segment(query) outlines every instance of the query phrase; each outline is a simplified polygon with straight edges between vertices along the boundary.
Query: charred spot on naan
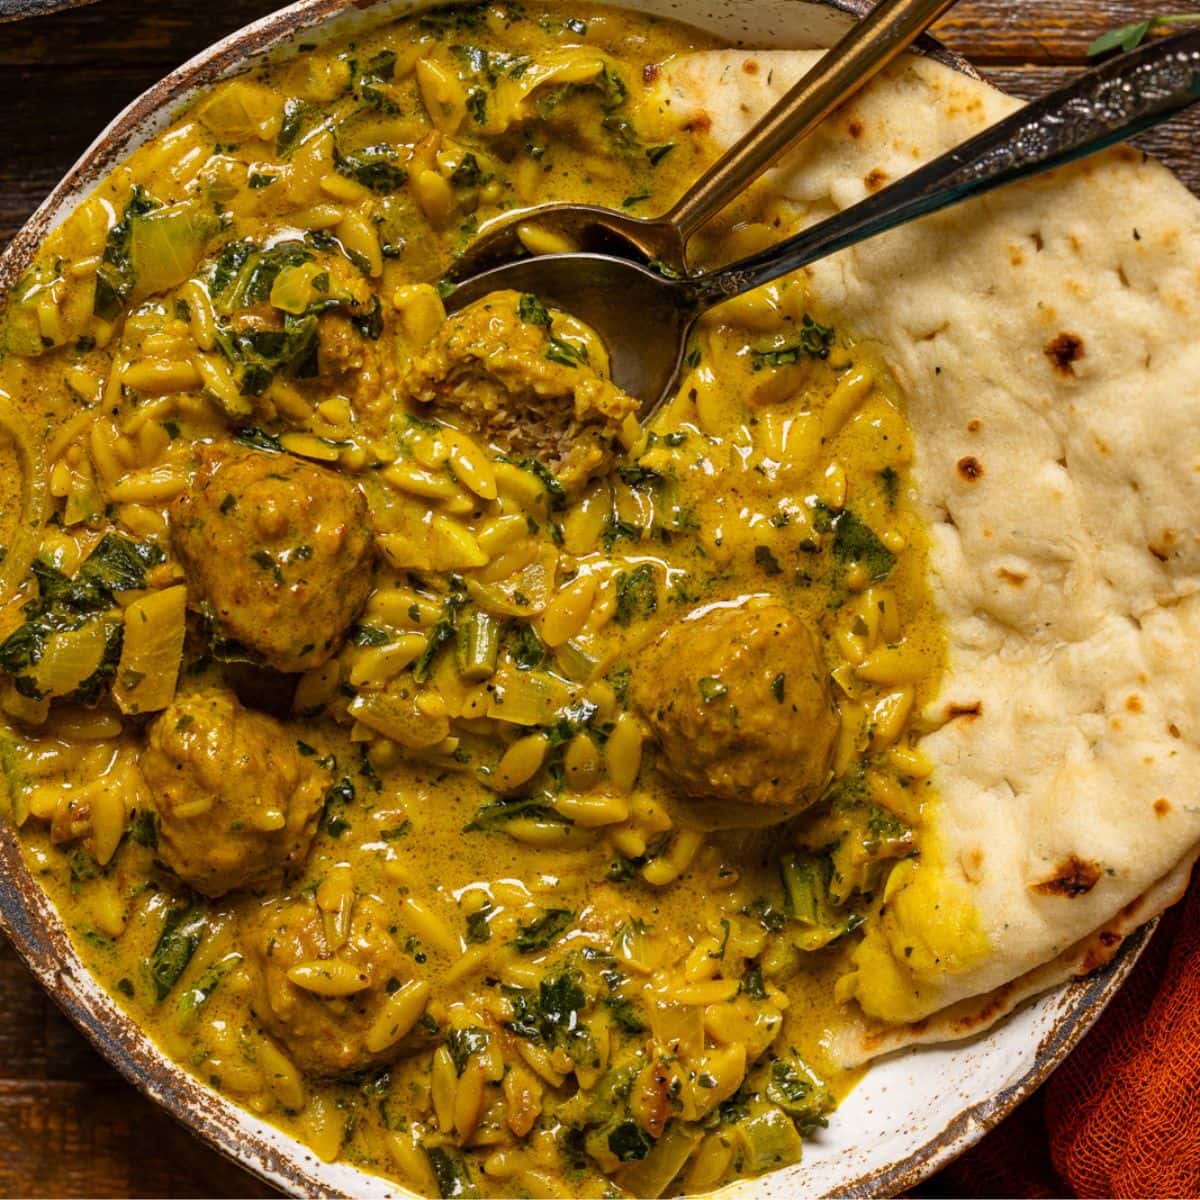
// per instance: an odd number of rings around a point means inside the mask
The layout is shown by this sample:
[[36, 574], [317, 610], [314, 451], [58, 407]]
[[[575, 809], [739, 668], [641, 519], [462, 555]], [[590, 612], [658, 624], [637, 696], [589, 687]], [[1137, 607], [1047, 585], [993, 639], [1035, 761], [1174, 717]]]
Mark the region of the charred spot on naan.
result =
[[1030, 885], [1031, 890], [1041, 895], [1071, 898], [1086, 894], [1093, 889], [1103, 873], [1101, 867], [1096, 863], [1071, 854], [1056, 866], [1053, 873], [1049, 878]]

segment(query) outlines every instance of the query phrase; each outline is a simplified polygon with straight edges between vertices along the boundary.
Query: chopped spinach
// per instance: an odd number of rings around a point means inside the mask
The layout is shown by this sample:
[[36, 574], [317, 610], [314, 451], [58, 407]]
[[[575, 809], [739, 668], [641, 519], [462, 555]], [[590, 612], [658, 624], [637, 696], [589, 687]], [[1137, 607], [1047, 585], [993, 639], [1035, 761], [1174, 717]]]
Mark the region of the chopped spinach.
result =
[[407, 170], [399, 163], [395, 148], [386, 144], [378, 144], [347, 153], [335, 152], [334, 167], [337, 172], [357, 182], [376, 194], [385, 195], [396, 191], [407, 182]]
[[630, 572], [622, 572], [617, 575], [616, 589], [617, 601], [615, 619], [619, 625], [629, 625], [636, 619], [648, 617], [657, 611], [658, 602], [656, 585], [653, 568], [650, 563], [642, 563]]
[[149, 959], [148, 968], [156, 1002], [162, 1002], [173, 989], [196, 951], [207, 929], [207, 910], [200, 901], [176, 905], [168, 910], [158, 939]]
[[574, 912], [564, 909], [554, 908], [546, 910], [527, 924], [520, 926], [517, 935], [511, 942], [521, 953], [534, 953], [545, 949], [567, 929], [574, 918]]
[[548, 327], [552, 324], [550, 314], [538, 297], [530, 293], [522, 293], [518, 302], [518, 315], [522, 322], [536, 326]]
[[491, 1035], [487, 1029], [479, 1026], [473, 1026], [449, 1030], [445, 1037], [445, 1043], [454, 1063], [457, 1075], [461, 1076], [466, 1068], [469, 1058], [474, 1054], [480, 1054], [487, 1050], [491, 1040]]
[[786, 346], [763, 351], [751, 350], [752, 369], [777, 368], [796, 363], [807, 357], [822, 359], [827, 358], [835, 336], [835, 329], [816, 322], [809, 314], [804, 314], [797, 340]]
[[121, 219], [108, 233], [101, 262], [96, 272], [93, 311], [96, 316], [108, 322], [114, 321], [122, 310], [136, 282], [131, 250], [133, 218], [146, 213], [160, 205], [140, 187], [135, 185]]
[[887, 576], [895, 565], [895, 556], [883, 543], [870, 527], [848, 509], [831, 518], [834, 535], [833, 549], [835, 558], [844, 565], [856, 564], [863, 567], [872, 581], [881, 580]]

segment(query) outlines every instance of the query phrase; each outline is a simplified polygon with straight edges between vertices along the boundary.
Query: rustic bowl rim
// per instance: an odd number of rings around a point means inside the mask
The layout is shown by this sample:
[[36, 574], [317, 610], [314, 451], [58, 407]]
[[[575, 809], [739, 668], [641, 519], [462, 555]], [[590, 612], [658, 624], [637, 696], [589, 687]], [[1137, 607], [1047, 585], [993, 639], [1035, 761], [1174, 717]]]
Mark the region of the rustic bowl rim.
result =
[[[335, 1194], [302, 1161], [316, 1164], [312, 1154], [289, 1154], [260, 1137], [246, 1140], [236, 1126], [239, 1120], [274, 1129], [238, 1104], [219, 1095], [168, 1058], [86, 970], [55, 908], [24, 862], [16, 833], [7, 821], [0, 821], [0, 927], [35, 978], [89, 1041], [122, 1076], [188, 1130], [237, 1165], [277, 1188], [303, 1195]], [[408, 0], [299, 0], [213, 43], [138, 96], [106, 126], [0, 253], [0, 312], [6, 305], [11, 288], [59, 217], [128, 153], [154, 119], [173, 112], [196, 91], [290, 43], [304, 30], [315, 30], [341, 17], [393, 7], [433, 7], [432, 3]], [[960, 1111], [945, 1129], [894, 1163], [845, 1182], [835, 1193], [840, 1196], [876, 1196], [908, 1190], [970, 1148], [1037, 1088], [1075, 1047], [1128, 977], [1159, 921], [1155, 917], [1126, 938], [1113, 960], [1098, 973], [1053, 988], [1064, 1008], [1027, 1071], [1005, 1089]], [[981, 78], [973, 65], [931, 37], [924, 37], [918, 48], [968, 76]], [[871, 0], [797, 0], [797, 6], [827, 8], [859, 19], [872, 7]], [[23, 0], [28, 13], [64, 8], [63, 0]], [[76, 6], [93, 0], [64, 0]]]

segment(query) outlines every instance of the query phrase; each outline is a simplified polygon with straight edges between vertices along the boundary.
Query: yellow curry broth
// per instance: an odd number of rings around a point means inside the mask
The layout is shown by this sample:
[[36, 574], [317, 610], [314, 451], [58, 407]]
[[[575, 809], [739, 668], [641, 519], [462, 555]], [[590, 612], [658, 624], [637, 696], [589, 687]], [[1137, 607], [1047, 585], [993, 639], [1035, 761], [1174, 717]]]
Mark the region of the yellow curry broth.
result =
[[[48, 240], [11, 300], [0, 337], [0, 381], [40, 449], [52, 502], [38, 578], [20, 580], [0, 611], [4, 776], [29, 863], [57, 904], [88, 966], [178, 1063], [312, 1146], [436, 1196], [699, 1192], [791, 1162], [850, 1080], [823, 1048], [854, 988], [850, 957], [876, 916], [890, 863], [918, 852], [929, 786], [914, 716], [938, 685], [943, 643], [927, 583], [927, 538], [908, 501], [913, 438], [884, 364], [810, 303], [800, 277], [721, 308], [697, 332], [679, 392], [645, 427], [621, 420], [605, 464], [569, 477], [492, 447], [456, 410], [405, 394], [404, 381], [446, 320], [436, 285], [455, 253], [489, 217], [548, 199], [580, 199], [652, 213], [664, 209], [708, 154], [701, 135], [655, 143], [643, 98], [662, 60], [710, 43], [682, 27], [600, 8], [493, 7], [432, 14], [312, 49], [216, 88], [111, 175]], [[813, 633], [815, 678], [836, 728], [816, 804], [785, 822], [767, 805], [688, 794], [653, 738], [655, 714], [635, 701], [656, 639], [715, 613], [782, 609]], [[309, 670], [281, 677], [233, 640], [171, 543], [171, 523], [212, 465], [203, 446], [233, 462], [308, 461], [364, 494], [378, 555], [369, 596], [350, 629], [311, 630], [289, 610], [332, 533], [317, 512], [306, 540], [279, 541], [285, 470], [265, 472], [242, 560], [227, 549], [228, 573], [255, 596], [275, 586], [272, 624], [294, 623]], [[781, 668], [745, 706], [718, 648], [668, 664], [655, 687], [721, 719], [713, 759], [786, 732], [797, 674]], [[275, 801], [267, 746], [301, 789], [319, 777], [323, 799], [274, 882], [203, 895], [187, 859], [222, 854], [221, 813], [228, 843], [277, 855], [289, 796]], [[508, 326], [544, 339], [548, 361], [605, 382], [604, 348], [566, 315], [505, 297]], [[206, 695], [237, 713], [247, 753], [230, 763], [179, 704]], [[168, 801], [148, 755], [170, 760], [191, 789]], [[725, 243], [750, 246], [771, 234], [749, 211]], [[249, 493], [230, 493], [205, 519], [233, 526]], [[557, 249], [530, 227], [531, 250]]]

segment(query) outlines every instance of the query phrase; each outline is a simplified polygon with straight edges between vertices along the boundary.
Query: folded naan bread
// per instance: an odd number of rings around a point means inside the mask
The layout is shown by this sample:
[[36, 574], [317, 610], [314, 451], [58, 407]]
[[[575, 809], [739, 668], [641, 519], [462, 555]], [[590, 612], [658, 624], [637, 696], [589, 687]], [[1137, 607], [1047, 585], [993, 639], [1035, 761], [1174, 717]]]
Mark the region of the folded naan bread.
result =
[[[808, 269], [813, 301], [856, 335], [875, 341], [906, 395], [916, 442], [920, 509], [932, 532], [932, 586], [945, 618], [949, 664], [940, 694], [925, 714], [935, 729], [924, 740], [939, 796], [919, 857], [900, 864], [891, 877], [881, 918], [858, 947], [851, 991], [862, 1016], [843, 1042], [847, 1063], [910, 1042], [974, 1033], [1026, 996], [1107, 960], [1123, 936], [1181, 895], [1200, 839], [1200, 595], [1200, 204], [1163, 167], [1126, 147], [976, 200], [849, 249]], [[901, 59], [759, 186], [789, 231], [851, 205], [1018, 107], [1012, 98], [925, 57]], [[720, 51], [684, 56], [663, 70], [657, 118], [668, 133], [711, 139], [714, 151], [734, 141], [815, 59], [809, 53]]]

